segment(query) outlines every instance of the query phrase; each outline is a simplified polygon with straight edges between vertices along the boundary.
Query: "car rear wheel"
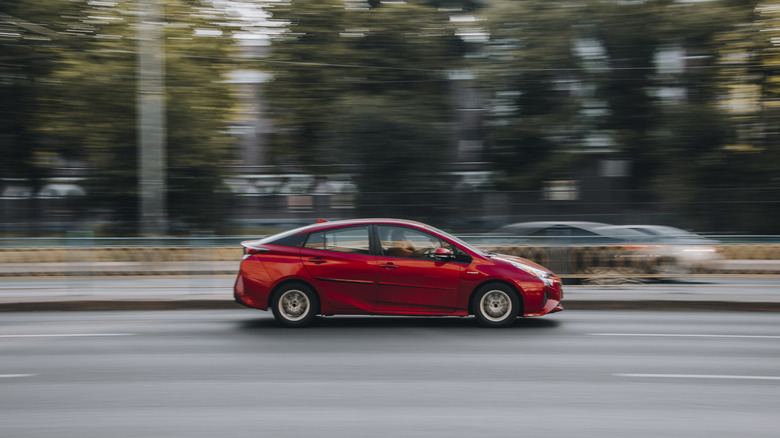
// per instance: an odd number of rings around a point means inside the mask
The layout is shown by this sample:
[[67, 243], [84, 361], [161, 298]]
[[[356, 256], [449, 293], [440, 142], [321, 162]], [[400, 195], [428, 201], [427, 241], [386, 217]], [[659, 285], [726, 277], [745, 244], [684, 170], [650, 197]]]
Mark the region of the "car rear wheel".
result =
[[307, 285], [295, 283], [283, 286], [274, 295], [272, 303], [272, 311], [275, 318], [280, 324], [289, 327], [301, 327], [309, 325], [313, 322], [316, 316], [318, 307], [318, 299], [316, 293]]
[[474, 313], [477, 320], [480, 324], [486, 327], [506, 327], [512, 325], [519, 314], [520, 306], [518, 297], [516, 293], [511, 287], [501, 284], [487, 284], [479, 289], [474, 298]]

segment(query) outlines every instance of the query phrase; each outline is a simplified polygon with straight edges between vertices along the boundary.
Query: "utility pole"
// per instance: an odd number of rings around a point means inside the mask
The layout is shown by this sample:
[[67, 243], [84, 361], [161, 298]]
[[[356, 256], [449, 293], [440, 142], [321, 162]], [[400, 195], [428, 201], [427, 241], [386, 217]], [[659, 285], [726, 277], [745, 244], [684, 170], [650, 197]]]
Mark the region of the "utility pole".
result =
[[140, 229], [143, 235], [165, 235], [168, 230], [166, 199], [166, 121], [165, 98], [165, 68], [164, 36], [161, 0], [138, 0], [139, 16], [137, 36], [138, 41], [137, 123], [139, 185]]

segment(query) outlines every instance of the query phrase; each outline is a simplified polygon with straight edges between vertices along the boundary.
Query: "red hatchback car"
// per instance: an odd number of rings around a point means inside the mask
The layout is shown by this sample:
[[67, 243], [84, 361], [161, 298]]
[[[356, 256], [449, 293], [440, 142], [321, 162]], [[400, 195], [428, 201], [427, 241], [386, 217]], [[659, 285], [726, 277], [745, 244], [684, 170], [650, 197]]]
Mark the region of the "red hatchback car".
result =
[[490, 327], [510, 326], [518, 316], [539, 316], [563, 310], [561, 303], [563, 292], [560, 278], [545, 268], [520, 257], [486, 253], [440, 230], [419, 222], [391, 219], [360, 219], [317, 223], [257, 240], [242, 242], [245, 251], [234, 289], [235, 300], [242, 305], [263, 310], [271, 309], [277, 321], [285, 326], [296, 327], [311, 324], [317, 315], [391, 315], [474, 316], [482, 325]]

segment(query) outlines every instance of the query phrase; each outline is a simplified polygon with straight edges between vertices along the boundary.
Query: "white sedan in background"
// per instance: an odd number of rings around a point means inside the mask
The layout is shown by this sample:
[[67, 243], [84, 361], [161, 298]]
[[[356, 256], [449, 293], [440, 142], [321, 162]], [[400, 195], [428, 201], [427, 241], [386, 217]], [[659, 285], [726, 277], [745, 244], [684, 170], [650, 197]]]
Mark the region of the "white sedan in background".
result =
[[709, 266], [723, 258], [721, 253], [717, 246], [719, 242], [679, 228], [657, 225], [615, 225], [613, 229], [628, 229], [648, 235], [654, 244], [661, 245], [668, 260], [661, 268], [662, 272], [669, 273], [677, 273], [692, 272]]

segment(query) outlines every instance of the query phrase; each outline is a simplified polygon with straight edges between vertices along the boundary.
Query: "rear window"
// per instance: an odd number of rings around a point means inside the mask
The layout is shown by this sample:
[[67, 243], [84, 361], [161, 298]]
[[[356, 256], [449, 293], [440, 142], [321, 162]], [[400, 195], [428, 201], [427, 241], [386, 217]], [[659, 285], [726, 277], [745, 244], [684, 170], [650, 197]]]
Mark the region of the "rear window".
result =
[[341, 252], [357, 254], [370, 254], [368, 226], [356, 226], [358, 227], [339, 228], [311, 233], [309, 238], [306, 242], [305, 247], [312, 249]]
[[282, 246], [293, 247], [302, 247], [306, 239], [307, 235], [306, 232], [301, 234], [296, 234], [279, 237], [278, 239], [272, 240], [264, 243]]

